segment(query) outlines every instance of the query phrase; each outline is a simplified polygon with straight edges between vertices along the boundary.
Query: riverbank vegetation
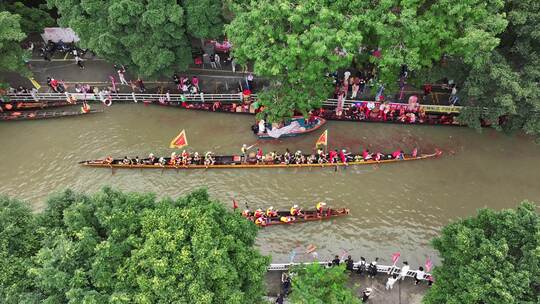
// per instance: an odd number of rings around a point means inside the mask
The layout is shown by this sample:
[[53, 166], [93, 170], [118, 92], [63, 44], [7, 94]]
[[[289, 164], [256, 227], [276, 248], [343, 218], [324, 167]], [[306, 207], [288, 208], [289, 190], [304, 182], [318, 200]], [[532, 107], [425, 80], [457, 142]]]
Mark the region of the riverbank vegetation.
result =
[[69, 191], [51, 196], [44, 211], [39, 213], [32, 213], [24, 203], [4, 197], [0, 198], [0, 295], [3, 303], [242, 303], [256, 303], [264, 293], [263, 276], [270, 260], [253, 248], [258, 227], [209, 198], [206, 190], [198, 190], [175, 200], [168, 198], [158, 200], [152, 193], [125, 193], [107, 188], [92, 195], [87, 195]]
[[516, 209], [497, 211], [490, 209], [483, 209], [479, 211], [477, 216], [459, 220], [452, 223], [443, 228], [441, 235], [433, 240], [433, 247], [438, 250], [442, 264], [433, 270], [435, 282], [423, 299], [423, 303], [428, 304], [456, 303], [463, 304], [489, 303], [496, 304], [527, 303], [540, 303], [540, 218], [535, 204], [524, 202]]
[[289, 301], [296, 304], [311, 303], [337, 304], [342, 303], [356, 304], [361, 302], [351, 289], [347, 287], [348, 275], [345, 271], [344, 265], [327, 268], [317, 263], [313, 263], [305, 267], [297, 267], [292, 270], [293, 275], [291, 285], [291, 292], [289, 297]]

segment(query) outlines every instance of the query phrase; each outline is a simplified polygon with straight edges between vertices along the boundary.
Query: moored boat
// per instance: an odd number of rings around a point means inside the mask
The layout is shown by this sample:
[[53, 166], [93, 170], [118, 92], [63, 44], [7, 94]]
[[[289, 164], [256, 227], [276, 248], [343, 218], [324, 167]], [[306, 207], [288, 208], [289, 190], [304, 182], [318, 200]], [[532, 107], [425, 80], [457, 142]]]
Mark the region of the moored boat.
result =
[[91, 110], [85, 113], [81, 111], [22, 111], [8, 112], [0, 113], [0, 121], [11, 121], [30, 120], [45, 119], [66, 117], [77, 116], [91, 114], [100, 113], [104, 111], [100, 110]]
[[0, 112], [29, 110], [33, 110], [49, 108], [69, 106], [74, 104], [67, 101], [52, 101], [48, 102], [4, 102], [0, 103]]
[[283, 126], [279, 127], [269, 124], [265, 124], [265, 132], [259, 132], [259, 126], [257, 125], [252, 126], [252, 129], [257, 137], [260, 139], [275, 139], [280, 138], [293, 137], [309, 133], [317, 130], [327, 122], [324, 118], [316, 117], [306, 119], [302, 116], [295, 116]]
[[172, 163], [170, 158], [161, 157], [157, 157], [142, 159], [137, 158], [133, 159], [115, 159], [108, 157], [107, 159], [89, 160], [79, 162], [82, 166], [108, 168], [131, 169], [231, 169], [240, 169], [293, 168], [311, 168], [338, 167], [364, 165], [376, 165], [435, 158], [439, 156], [443, 153], [439, 150], [430, 154], [419, 154], [415, 156], [406, 153], [399, 158], [393, 158], [391, 154], [382, 154], [379, 160], [372, 159], [363, 159], [362, 155], [358, 154], [351, 154], [346, 157], [351, 161], [341, 162], [342, 161], [331, 162], [309, 162], [307, 159], [315, 155], [303, 155], [304, 162], [286, 162], [281, 158], [270, 161], [262, 160], [257, 161], [256, 157], [248, 157], [244, 161], [240, 155], [224, 155], [212, 156], [210, 160], [205, 160], [203, 156], [199, 161], [190, 160], [187, 164]]
[[[284, 225], [314, 221], [326, 220], [334, 218], [339, 217], [345, 216], [349, 214], [350, 210], [346, 208], [339, 208], [335, 209], [328, 209], [324, 210], [321, 214], [318, 214], [316, 210], [308, 210], [302, 211], [302, 215], [291, 216], [290, 212], [284, 211], [277, 211], [277, 216], [269, 217], [264, 217], [265, 219], [264, 224], [257, 224], [262, 227], [277, 225]], [[252, 212], [246, 218], [251, 221], [256, 222]], [[281, 219], [284, 217], [286, 219]]]

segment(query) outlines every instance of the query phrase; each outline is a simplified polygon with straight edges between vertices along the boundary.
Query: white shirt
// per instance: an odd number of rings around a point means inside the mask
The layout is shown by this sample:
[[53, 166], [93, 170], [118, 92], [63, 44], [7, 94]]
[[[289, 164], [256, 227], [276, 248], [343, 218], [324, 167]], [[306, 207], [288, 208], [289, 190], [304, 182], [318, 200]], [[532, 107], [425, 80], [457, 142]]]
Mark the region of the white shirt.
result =
[[410, 266], [408, 265], [404, 265], [401, 270], [401, 271], [400, 275], [403, 276], [407, 275], [407, 273], [410, 269]]
[[423, 280], [425, 277], [425, 272], [420, 270], [416, 271], [416, 278], [419, 280]]
[[261, 119], [258, 124], [258, 127], [259, 133], [264, 133], [265, 131], [265, 121]]
[[367, 104], [367, 108], [371, 110], [373, 110], [375, 107], [375, 103], [373, 102], [368, 102]]
[[394, 285], [394, 283], [398, 280], [396, 276], [396, 278], [390, 277], [389, 277], [387, 281], [387, 285]]
[[343, 73], [345, 74], [344, 75], [345, 79], [348, 79], [350, 77], [351, 73], [352, 72], [347, 71]]

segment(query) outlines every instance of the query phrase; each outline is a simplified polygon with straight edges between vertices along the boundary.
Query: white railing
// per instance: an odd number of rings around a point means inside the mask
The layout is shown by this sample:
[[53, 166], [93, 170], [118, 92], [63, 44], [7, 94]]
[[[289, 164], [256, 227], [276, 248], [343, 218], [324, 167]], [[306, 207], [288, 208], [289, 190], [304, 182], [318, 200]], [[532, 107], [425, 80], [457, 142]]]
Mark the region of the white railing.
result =
[[[69, 97], [73, 97], [78, 100], [99, 101], [102, 97], [107, 98], [114, 102], [132, 102], [151, 101], [182, 102], [183, 98], [187, 102], [213, 102], [218, 101], [225, 104], [242, 102], [244, 97], [241, 93], [233, 94], [154, 94], [132, 93], [114, 93], [101, 95], [90, 93], [86, 94], [82, 93], [38, 93], [34, 94], [27, 93], [23, 94], [8, 94], [9, 101], [34, 102], [43, 102], [65, 100]], [[427, 112], [444, 113], [459, 113], [463, 107], [459, 106], [428, 105], [421, 105]], [[338, 99], [328, 99], [323, 104], [325, 107], [336, 108]], [[365, 103], [370, 102], [365, 100], [345, 100], [343, 105], [348, 106], [360, 103]], [[248, 97], [252, 100], [257, 100], [257, 95], [253, 94]], [[401, 106], [405, 104], [401, 103], [390, 103], [390, 105], [396, 105]], [[379, 102], [375, 102], [377, 107]]]
[[[331, 264], [331, 262], [315, 262], [311, 263], [290, 263], [276, 264], [272, 264], [266, 269], [269, 271], [288, 271], [291, 267], [296, 266], [307, 266], [312, 264], [317, 263], [323, 266], [327, 266]], [[385, 273], [389, 275], [398, 274], [398, 276], [401, 272], [401, 268], [394, 266], [381, 265], [377, 265], [377, 273]], [[418, 271], [414, 270], [409, 270], [405, 276], [415, 278]], [[353, 270], [358, 270], [360, 263], [358, 262], [354, 264]], [[432, 275], [426, 272], [424, 278]], [[366, 268], [370, 265], [366, 264]]]

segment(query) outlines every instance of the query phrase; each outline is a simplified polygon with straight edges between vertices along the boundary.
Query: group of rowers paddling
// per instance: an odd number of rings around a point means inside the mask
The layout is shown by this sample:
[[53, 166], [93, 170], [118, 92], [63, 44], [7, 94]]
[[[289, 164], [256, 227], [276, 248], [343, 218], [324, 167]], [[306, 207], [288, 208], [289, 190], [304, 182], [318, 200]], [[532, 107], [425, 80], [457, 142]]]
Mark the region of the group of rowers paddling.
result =
[[[350, 161], [358, 162], [361, 161], [373, 160], [378, 161], [385, 159], [396, 159], [400, 160], [404, 159], [404, 152], [400, 149], [397, 150], [390, 154], [384, 154], [379, 152], [371, 153], [368, 149], [364, 149], [361, 154], [354, 155], [345, 149], [338, 150], [338, 149], [328, 151], [328, 154], [322, 149], [318, 147], [316, 154], [306, 155], [299, 150], [292, 154], [287, 148], [284, 154], [279, 154], [275, 151], [270, 152], [265, 154], [261, 148], [258, 148], [255, 154], [248, 155], [247, 152], [252, 146], [248, 147], [244, 144], [241, 149], [243, 163], [249, 161], [247, 160], [255, 158], [256, 164], [263, 163], [299, 164], [313, 164], [336, 163], [340, 162], [345, 164]], [[416, 147], [412, 153], [412, 157], [416, 157], [418, 153]]]
[[[250, 148], [244, 144], [241, 149], [241, 156], [238, 156], [241, 163], [260, 164], [312, 164], [341, 163], [346, 164], [351, 161], [358, 162], [371, 160], [376, 161], [392, 159], [399, 160], [404, 159], [404, 153], [400, 148], [390, 154], [384, 154], [379, 152], [373, 153], [368, 149], [364, 149], [361, 154], [353, 154], [344, 149], [339, 150], [337, 149], [326, 152], [322, 149], [318, 148], [316, 154], [306, 155], [299, 150], [293, 153], [286, 149], [285, 153], [279, 154], [274, 151], [265, 154], [261, 148], [257, 149], [256, 153], [247, 153]], [[213, 152], [209, 151], [202, 155], [197, 152], [190, 153], [184, 149], [180, 154], [173, 152], [169, 158], [161, 157], [155, 157], [153, 153], [149, 154], [148, 158], [141, 160], [138, 156], [133, 159], [126, 156], [121, 160], [116, 161], [110, 156], [105, 159], [102, 163], [109, 164], [116, 163], [126, 165], [156, 165], [165, 166], [169, 165], [174, 166], [203, 165], [208, 166], [216, 164], [216, 158]], [[417, 149], [415, 148], [411, 154], [412, 158], [417, 157]], [[234, 155], [231, 163], [237, 162]], [[219, 164], [225, 164], [220, 158]]]
[[[287, 223], [293, 222], [299, 217], [305, 216], [302, 210], [298, 205], [295, 205], [290, 208], [289, 214], [278, 213], [278, 210], [274, 210], [273, 206], [269, 207], [265, 212], [260, 208], [252, 212], [248, 209], [246, 209], [242, 212], [242, 216], [252, 221], [259, 226], [265, 226], [272, 220], [279, 220], [280, 222]], [[316, 203], [316, 216], [318, 217], [329, 216], [332, 210], [326, 207], [326, 203], [322, 202]]]

